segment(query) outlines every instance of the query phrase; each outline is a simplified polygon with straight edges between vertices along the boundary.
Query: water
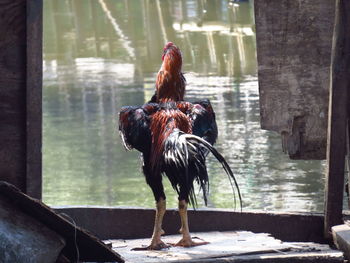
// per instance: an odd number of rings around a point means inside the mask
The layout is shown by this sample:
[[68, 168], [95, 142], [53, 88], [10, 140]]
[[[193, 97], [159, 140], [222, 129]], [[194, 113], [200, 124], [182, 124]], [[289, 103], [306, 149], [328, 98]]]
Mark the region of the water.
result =
[[[150, 189], [145, 183], [140, 168], [139, 154], [135, 151], [127, 152], [123, 149], [117, 130], [118, 112], [122, 105], [141, 105], [153, 95], [156, 72], [160, 68], [162, 48], [165, 42], [171, 40], [182, 49], [184, 60], [184, 70], [187, 81], [187, 99], [209, 98], [216, 112], [219, 131], [219, 136], [216, 147], [227, 159], [235, 173], [242, 191], [244, 210], [323, 211], [323, 181], [324, 163], [319, 161], [293, 161], [282, 153], [280, 135], [260, 129], [255, 38], [252, 2], [209, 1], [103, 0], [72, 0], [58, 1], [44, 0], [44, 77], [43, 100], [43, 169], [44, 177], [43, 200], [50, 205], [93, 205], [154, 207], [154, 200]], [[211, 181], [208, 207], [233, 208], [233, 199], [229, 182], [223, 171], [213, 158], [209, 157], [207, 163]], [[168, 207], [177, 207], [177, 199], [169, 183], [165, 180], [166, 194], [168, 198]], [[204, 206], [203, 201], [199, 197], [199, 207]]]

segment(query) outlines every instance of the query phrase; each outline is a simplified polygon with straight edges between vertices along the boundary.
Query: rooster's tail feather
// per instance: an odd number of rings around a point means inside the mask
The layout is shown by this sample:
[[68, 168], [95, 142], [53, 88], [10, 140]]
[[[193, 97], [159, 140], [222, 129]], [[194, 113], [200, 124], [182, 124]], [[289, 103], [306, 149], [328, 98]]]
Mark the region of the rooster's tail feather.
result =
[[[234, 201], [236, 207], [236, 188], [238, 196], [241, 210], [242, 208], [242, 200], [240, 190], [236, 179], [226, 160], [212, 145], [203, 139], [193, 134], [187, 134], [176, 128], [170, 135], [165, 142], [164, 149], [164, 157], [165, 171], [171, 181], [173, 186], [178, 193], [180, 192], [177, 185], [178, 184], [183, 187], [187, 188], [190, 203], [194, 205], [196, 204], [196, 198], [193, 189], [193, 185], [190, 176], [194, 176], [188, 172], [193, 173], [203, 192], [205, 204], [207, 203], [207, 198], [208, 180], [208, 176], [205, 164], [205, 157], [209, 151], [212, 153], [221, 164], [229, 179], [234, 195]], [[174, 171], [183, 171], [180, 173], [174, 173]]]

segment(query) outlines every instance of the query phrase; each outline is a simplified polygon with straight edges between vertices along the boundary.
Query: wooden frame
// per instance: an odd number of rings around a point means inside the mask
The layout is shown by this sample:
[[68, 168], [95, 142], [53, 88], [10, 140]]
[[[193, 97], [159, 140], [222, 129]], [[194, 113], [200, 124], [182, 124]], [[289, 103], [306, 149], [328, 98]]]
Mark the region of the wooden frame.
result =
[[336, 5], [336, 14], [333, 38], [330, 88], [329, 105], [328, 135], [327, 142], [327, 164], [325, 194], [325, 212], [324, 233], [326, 237], [331, 238], [330, 230], [332, 226], [343, 223], [342, 215], [344, 186], [344, 172], [346, 151], [348, 114], [349, 105], [350, 73], [350, 2], [345, 0], [337, 0]]
[[[275, 237], [284, 241], [297, 242], [312, 242], [325, 243], [326, 241], [323, 236], [323, 226], [324, 218], [322, 214], [302, 213], [288, 213], [247, 211], [241, 212], [236, 212], [231, 210], [215, 209], [199, 209], [195, 210], [189, 209], [188, 214], [191, 231], [196, 232], [225, 231], [241, 230], [259, 233], [269, 233]], [[153, 209], [131, 208], [125, 208], [90, 206], [85, 206], [77, 207], [68, 206], [64, 207], [55, 207], [55, 212], [67, 214], [80, 226], [88, 230], [97, 236], [102, 239], [118, 239], [149, 238], [152, 234], [155, 210]], [[178, 234], [180, 226], [180, 220], [177, 209], [168, 209], [165, 214], [163, 224], [166, 234]], [[92, 220], [96, 218], [100, 220]]]
[[33, 197], [40, 199], [41, 195], [42, 173], [41, 169], [42, 121], [42, 38], [42, 0], [1, 0], [0, 5], [0, 34], [2, 34], [0, 41], [0, 115], [1, 122], [0, 129], [0, 179], [9, 182]]
[[42, 35], [43, 13], [43, 0], [27, 0], [27, 7], [26, 11], [27, 19], [26, 24], [27, 30], [27, 34], [26, 38], [27, 42], [26, 51], [27, 66], [26, 79], [26, 141], [26, 193], [31, 196], [41, 200], [42, 194]]
[[[9, 110], [1, 108], [0, 117], [5, 116], [8, 125], [14, 125], [9, 129], [0, 127], [1, 143], [1, 148], [5, 147], [9, 151], [10, 161], [2, 159], [5, 155], [0, 150], [0, 166], [1, 178], [6, 180], [20, 188], [24, 192], [38, 199], [42, 197], [42, 70], [42, 40], [43, 0], [6, 0], [1, 3], [1, 7], [8, 8], [25, 17], [25, 40], [21, 37], [22, 31], [18, 34], [16, 25], [12, 25], [16, 35], [7, 41], [16, 48], [5, 48], [18, 56], [11, 61], [11, 66], [19, 72], [7, 72], [5, 66], [0, 64], [0, 73], [4, 75], [5, 81], [0, 81], [0, 87], [7, 85], [6, 90], [0, 88], [0, 95], [6, 95], [17, 104]], [[350, 19], [348, 15], [350, 11], [350, 1], [337, 0], [337, 12], [333, 46], [331, 93], [330, 98], [327, 151], [328, 161], [328, 167], [326, 176], [324, 230], [325, 236], [330, 237], [330, 228], [334, 225], [342, 223], [342, 202], [344, 186], [344, 177], [346, 126], [350, 131], [349, 117], [350, 105], [349, 101], [350, 63]], [[239, 217], [260, 218], [260, 216], [251, 215], [247, 212], [247, 215], [235, 216], [227, 213], [227, 218]], [[111, 216], [118, 218], [124, 209], [115, 209]], [[88, 215], [92, 215], [97, 212], [88, 208], [83, 208]], [[15, 129], [15, 138], [6, 143]], [[10, 119], [14, 117], [19, 117], [15, 124]], [[95, 208], [104, 214], [105, 208]], [[22, 28], [21, 18], [17, 24]], [[212, 215], [220, 216], [220, 213], [213, 212]], [[21, 66], [25, 58], [25, 67]], [[74, 208], [66, 212], [75, 212]], [[129, 215], [136, 211], [130, 210]], [[8, 171], [8, 175], [1, 175]], [[25, 54], [24, 59], [20, 54]], [[17, 102], [23, 101], [24, 105]], [[15, 148], [12, 153], [11, 147]]]

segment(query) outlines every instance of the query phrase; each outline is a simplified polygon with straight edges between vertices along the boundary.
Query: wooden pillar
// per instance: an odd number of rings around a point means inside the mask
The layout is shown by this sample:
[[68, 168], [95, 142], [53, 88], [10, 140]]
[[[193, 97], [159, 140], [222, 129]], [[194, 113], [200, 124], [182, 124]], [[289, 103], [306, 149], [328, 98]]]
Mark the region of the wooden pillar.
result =
[[41, 198], [41, 145], [42, 103], [41, 99], [42, 83], [42, 0], [1, 0], [0, 5], [0, 54], [0, 169], [0, 179], [8, 182], [16, 186], [24, 192], [36, 198]]
[[[347, 183], [348, 181], [347, 187], [348, 187], [347, 191], [347, 195], [348, 199], [347, 198], [348, 204], [348, 209], [350, 209], [350, 103], [347, 104], [349, 104], [348, 115], [347, 131], [346, 138], [347, 138], [346, 149], [347, 156], [346, 157], [346, 165], [345, 163], [347, 174]], [[348, 91], [348, 96], [350, 99], [350, 91]]]
[[327, 139], [327, 167], [326, 176], [325, 199], [325, 216], [324, 229], [326, 237], [330, 237], [330, 230], [332, 226], [343, 223], [342, 214], [344, 187], [344, 172], [346, 149], [346, 133], [348, 113], [350, 78], [350, 1], [344, 0], [337, 0], [336, 5], [336, 13], [334, 30], [332, 51], [331, 74], [330, 88], [329, 107], [328, 134]]
[[277, 0], [273, 1], [259, 0], [254, 0], [254, 6], [256, 30], [258, 71], [260, 114], [262, 129], [279, 132], [282, 137], [282, 148], [293, 159], [326, 159], [328, 98], [329, 92], [332, 39], [334, 24], [335, 0]]
[[42, 38], [43, 8], [43, 4], [42, 0], [27, 0], [27, 24], [27, 40], [26, 57], [27, 61], [26, 88], [26, 100], [27, 104], [26, 113], [26, 141], [27, 145], [26, 154], [26, 193], [31, 196], [36, 198], [41, 199], [42, 195]]

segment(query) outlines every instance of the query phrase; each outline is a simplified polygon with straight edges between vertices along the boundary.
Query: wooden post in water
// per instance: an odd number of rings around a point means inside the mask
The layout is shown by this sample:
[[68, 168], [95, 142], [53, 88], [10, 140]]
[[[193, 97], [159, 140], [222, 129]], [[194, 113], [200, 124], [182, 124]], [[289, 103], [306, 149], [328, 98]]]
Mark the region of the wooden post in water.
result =
[[329, 116], [328, 125], [327, 148], [327, 164], [325, 194], [325, 204], [324, 233], [327, 238], [331, 237], [330, 231], [332, 226], [343, 223], [342, 214], [344, 187], [344, 172], [346, 149], [346, 132], [348, 115], [350, 79], [350, 1], [346, 0], [337, 0], [336, 5], [336, 13], [334, 30], [332, 51], [331, 74], [329, 104]]

